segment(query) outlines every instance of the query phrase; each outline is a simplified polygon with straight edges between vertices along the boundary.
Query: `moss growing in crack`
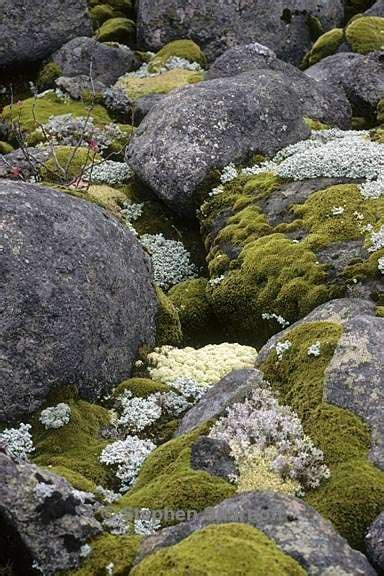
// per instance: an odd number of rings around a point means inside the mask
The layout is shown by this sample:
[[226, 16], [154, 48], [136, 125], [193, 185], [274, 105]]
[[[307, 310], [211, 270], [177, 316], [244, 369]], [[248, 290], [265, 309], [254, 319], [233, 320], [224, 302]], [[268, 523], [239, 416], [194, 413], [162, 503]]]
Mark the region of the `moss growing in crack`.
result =
[[[365, 531], [377, 515], [384, 504], [384, 474], [367, 460], [370, 443], [370, 433], [363, 421], [351, 411], [331, 405], [324, 401], [324, 381], [325, 371], [331, 360], [342, 332], [342, 326], [329, 322], [312, 322], [297, 326], [283, 336], [292, 343], [289, 349], [279, 361], [273, 349], [260, 367], [282, 402], [288, 404], [297, 412], [303, 423], [304, 430], [324, 453], [325, 461], [330, 468], [331, 476], [317, 489], [307, 494], [305, 498], [315, 509], [332, 521], [336, 528], [349, 542], [354, 547], [363, 548]], [[308, 356], [308, 348], [315, 342], [320, 342], [320, 355], [316, 357]]]
[[154, 552], [133, 569], [132, 576], [146, 576], [150, 574], [156, 574], [160, 576], [177, 576], [183, 574], [231, 576], [238, 573], [244, 576], [254, 576], [258, 574], [267, 574], [273, 576], [303, 576], [307, 573], [295, 560], [280, 550], [275, 543], [262, 532], [254, 527], [238, 523], [211, 525], [192, 534], [177, 544]]
[[175, 57], [181, 58], [192, 63], [196, 62], [203, 68], [207, 68], [207, 60], [203, 52], [197, 44], [191, 40], [176, 40], [167, 44], [162, 48], [157, 53], [151, 60], [149, 66], [149, 72], [156, 72], [164, 66], [170, 58]]
[[346, 40], [351, 47], [353, 51], [362, 54], [366, 54], [378, 50], [382, 50], [384, 46], [384, 18], [373, 16], [364, 16], [353, 20], [347, 27], [345, 31]]
[[102, 42], [117, 42], [127, 44], [134, 42], [135, 38], [135, 23], [130, 19], [122, 17], [117, 17], [106, 20], [99, 28], [96, 33], [98, 40]]
[[69, 101], [58, 98], [54, 92], [51, 92], [39, 98], [29, 98], [11, 106], [5, 106], [0, 116], [0, 119], [7, 124], [17, 123], [23, 133], [28, 134], [38, 128], [38, 124], [45, 124], [51, 116], [56, 116], [66, 114], [71, 114], [75, 117], [90, 115], [94, 120], [95, 126], [102, 126], [111, 122], [111, 120], [106, 110], [101, 105], [95, 105], [92, 110], [81, 102], [72, 100]]
[[96, 538], [90, 542], [91, 552], [82, 563], [79, 569], [65, 573], [72, 576], [104, 576], [109, 573], [106, 567], [113, 563], [112, 571], [113, 575], [118, 576], [123, 576], [129, 574], [139, 547], [142, 537], [138, 536], [120, 536], [109, 534], [105, 534]]
[[127, 75], [120, 78], [117, 83], [116, 86], [122, 89], [125, 94], [132, 100], [136, 100], [149, 94], [165, 94], [177, 88], [203, 81], [203, 73], [177, 68], [168, 71], [158, 75], [141, 78], [136, 76], [131, 76]]
[[180, 320], [183, 336], [183, 344], [186, 346], [202, 346], [219, 340], [217, 332], [217, 320], [206, 295], [208, 281], [204, 278], [197, 278], [184, 281], [173, 287], [168, 294], [169, 298], [177, 310]]
[[44, 89], [54, 88], [55, 84], [55, 80], [61, 76], [62, 76], [62, 71], [61, 67], [57, 64], [53, 62], [49, 62], [43, 66], [39, 73], [37, 80], [37, 87]]
[[115, 507], [119, 508], [130, 507], [146, 507], [152, 509], [161, 509], [168, 508], [172, 510], [194, 511], [200, 511], [207, 507], [218, 503], [234, 494], [236, 490], [234, 486], [223, 480], [206, 472], [193, 470], [190, 465], [191, 448], [196, 439], [208, 430], [209, 425], [207, 424], [189, 433], [172, 440], [160, 446], [148, 456], [142, 467], [134, 487], [121, 498]]
[[304, 117], [303, 119], [305, 124], [313, 131], [329, 130], [331, 127], [327, 124], [321, 122], [321, 121], [313, 119], [308, 117]]
[[43, 180], [47, 182], [62, 182], [67, 183], [81, 176], [87, 166], [91, 164], [93, 157], [96, 162], [102, 160], [98, 154], [94, 155], [94, 153], [87, 148], [79, 148], [67, 146], [60, 146], [55, 148], [55, 156], [51, 156], [40, 168], [40, 175]]
[[182, 343], [183, 336], [178, 312], [173, 303], [159, 287], [156, 287], [156, 292], [158, 303], [158, 309], [156, 317], [156, 346], [160, 346], [167, 345], [176, 346]]
[[[71, 412], [70, 422], [59, 429], [46, 429], [39, 421], [39, 414], [35, 415], [32, 422], [32, 433], [36, 450], [33, 454], [33, 463], [42, 466], [51, 466], [57, 470], [61, 470], [68, 480], [76, 482], [77, 486], [90, 486], [89, 481], [95, 485], [108, 485], [113, 479], [113, 473], [99, 462], [101, 452], [108, 442], [101, 437], [100, 430], [110, 424], [110, 416], [108, 411], [102, 407], [80, 400], [70, 398], [63, 400], [69, 405]], [[51, 398], [45, 407], [53, 405], [62, 400]]]
[[338, 48], [342, 43], [344, 39], [344, 30], [339, 28], [335, 28], [322, 35], [318, 38], [309, 52], [305, 57], [303, 63], [305, 67], [313, 65], [320, 61], [324, 58], [335, 53]]

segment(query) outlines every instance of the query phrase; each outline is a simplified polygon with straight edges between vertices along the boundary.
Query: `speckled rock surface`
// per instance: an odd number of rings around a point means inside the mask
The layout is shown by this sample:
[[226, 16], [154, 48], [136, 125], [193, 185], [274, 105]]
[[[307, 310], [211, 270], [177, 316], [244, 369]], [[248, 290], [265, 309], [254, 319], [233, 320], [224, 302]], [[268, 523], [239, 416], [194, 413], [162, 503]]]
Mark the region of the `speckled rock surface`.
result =
[[194, 428], [223, 413], [225, 409], [235, 402], [240, 401], [245, 398], [254, 387], [260, 386], [263, 382], [263, 378], [260, 370], [250, 369], [241, 369], [233, 371], [222, 379], [215, 385], [210, 388], [196, 405], [185, 414], [175, 434], [177, 436], [189, 432]]
[[307, 570], [309, 574], [320, 575], [342, 574], [344, 576], [374, 576], [376, 573], [362, 554], [352, 549], [343, 538], [338, 535], [330, 523], [311, 508], [296, 498], [273, 492], [258, 491], [240, 494], [198, 514], [194, 520], [163, 529], [158, 533], [145, 539], [140, 547], [136, 562], [158, 549], [178, 543], [192, 533], [208, 525], [229, 522], [239, 522], [249, 524], [261, 530], [276, 543], [279, 548], [292, 557]]
[[46, 576], [78, 566], [81, 558], [80, 549], [87, 541], [101, 532], [101, 526], [95, 518], [95, 513], [99, 505], [90, 494], [76, 492], [66, 480], [27, 462], [16, 463], [0, 449], [0, 524], [6, 529], [1, 531], [0, 542], [2, 544], [0, 556], [12, 559], [15, 574], [32, 574], [32, 561]]
[[366, 544], [367, 552], [368, 557], [372, 564], [380, 571], [384, 572], [384, 511], [376, 519], [369, 528], [367, 532], [365, 540]]
[[202, 436], [192, 445], [190, 463], [193, 470], [203, 470], [211, 474], [231, 481], [238, 473], [237, 467], [233, 458], [229, 444], [223, 440], [216, 439]]
[[276, 0], [272, 3], [265, 0], [248, 0], [240, 3], [234, 0], [223, 0], [212, 2], [212, 0], [192, 0], [187, 4], [182, 0], [158, 0], [155, 4], [150, 0], [139, 0], [138, 5], [138, 38], [141, 45], [155, 50], [171, 40], [179, 38], [193, 38], [205, 51], [208, 57], [212, 60], [230, 47], [255, 41], [274, 49], [278, 55], [283, 55], [286, 60], [298, 63], [311, 43], [310, 16], [319, 18], [325, 29], [337, 26], [343, 18], [342, 2], [338, 0]]
[[375, 16], [384, 17], [384, 0], [377, 0], [373, 5], [372, 7], [365, 11], [365, 15], [370, 16]]
[[0, 191], [3, 215], [2, 239], [4, 247], [3, 271], [5, 284], [4, 299], [4, 312], [1, 322], [1, 354], [3, 361], [0, 382], [0, 421], [31, 413], [39, 407], [49, 391], [60, 385], [72, 384], [77, 386], [81, 395], [89, 399], [94, 399], [129, 375], [132, 362], [141, 344], [154, 342], [157, 303], [152, 283], [148, 257], [134, 236], [107, 212], [97, 206], [60, 192], [34, 185], [3, 180], [0, 184]]
[[110, 45], [85, 37], [79, 37], [70, 41], [63, 46], [52, 56], [52, 60], [62, 69], [62, 75], [71, 77], [81, 75], [92, 75], [92, 79], [103, 83], [108, 86], [113, 85], [120, 76], [139, 67], [139, 62], [133, 51], [126, 46], [120, 45]]
[[92, 32], [91, 20], [88, 13], [86, 0], [66, 0], [64, 11], [62, 0], [51, 0], [47, 2], [36, 0], [26, 0], [20, 1], [2, 0], [0, 4], [0, 36], [2, 40], [0, 47], [0, 66], [42, 60], [51, 54], [69, 40], [78, 36], [90, 36]]
[[346, 408], [360, 416], [369, 426], [372, 436], [372, 447], [370, 451], [370, 458], [378, 466], [384, 470], [384, 420], [383, 416], [384, 396], [384, 365], [382, 357], [382, 352], [384, 348], [384, 318], [375, 316], [375, 304], [367, 300], [353, 299], [340, 299], [331, 301], [318, 307], [304, 318], [270, 339], [260, 351], [257, 361], [257, 366], [261, 365], [278, 340], [283, 340], [295, 326], [305, 323], [321, 321], [334, 322], [343, 326], [343, 333], [339, 341], [331, 361], [326, 369], [324, 383], [324, 400], [339, 407]]

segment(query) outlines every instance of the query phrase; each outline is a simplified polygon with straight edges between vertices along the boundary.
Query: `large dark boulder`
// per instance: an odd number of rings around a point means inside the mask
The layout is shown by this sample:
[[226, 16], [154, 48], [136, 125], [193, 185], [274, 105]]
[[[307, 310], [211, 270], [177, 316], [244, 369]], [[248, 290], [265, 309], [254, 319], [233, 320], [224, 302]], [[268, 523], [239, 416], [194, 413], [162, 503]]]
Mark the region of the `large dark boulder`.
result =
[[183, 0], [157, 0], [154, 4], [153, 0], [138, 0], [138, 39], [142, 46], [156, 50], [169, 41], [181, 38], [191, 38], [203, 48], [211, 61], [231, 46], [257, 41], [275, 50], [278, 56], [297, 64], [306, 51], [311, 46], [313, 18], [318, 18], [325, 30], [339, 25], [343, 18], [343, 6], [341, 0], [275, 0], [271, 2], [264, 0], [254, 0], [240, 3], [236, 0], [191, 0], [187, 3]]
[[378, 102], [384, 98], [384, 51], [379, 51], [364, 55], [352, 53], [340, 53], [326, 57], [318, 63], [308, 68], [305, 73], [312, 78], [318, 81], [322, 81], [328, 84], [333, 84], [339, 91], [346, 94], [356, 113], [361, 114], [371, 113], [375, 115]]
[[12, 0], [2, 0], [0, 4], [0, 66], [7, 66], [22, 63], [38, 61], [47, 57], [69, 40], [78, 36], [87, 36], [92, 34], [91, 20], [88, 13], [86, 0], [66, 0], [64, 5], [63, 0], [51, 0], [47, 1], [35, 0], [16, 1]]
[[154, 344], [157, 305], [148, 257], [135, 237], [106, 211], [95, 205], [54, 190], [20, 182], [2, 180], [0, 184], [2, 205], [3, 283], [3, 313], [0, 323], [0, 345], [2, 361], [0, 383], [0, 422], [30, 413], [39, 407], [49, 391], [61, 385], [75, 384], [83, 397], [93, 400], [128, 375], [140, 344]]
[[376, 519], [369, 528], [367, 532], [365, 540], [367, 551], [368, 558], [369, 558], [373, 565], [381, 571], [380, 573], [384, 572], [384, 512], [382, 512]]
[[351, 112], [349, 104], [345, 96], [313, 80], [309, 82], [305, 74], [295, 70], [294, 74], [264, 69], [244, 73], [232, 78], [218, 78], [176, 91], [165, 98], [146, 116], [130, 142], [126, 159], [136, 173], [153, 191], [176, 211], [183, 214], [191, 214], [194, 209], [194, 195], [198, 188], [214, 168], [221, 168], [233, 161], [244, 161], [254, 153], [272, 155], [282, 148], [307, 137], [310, 131], [303, 125], [303, 117], [306, 116], [343, 127], [348, 125]]
[[[47, 576], [65, 570], [77, 567], [81, 560], [82, 546], [102, 531], [101, 526], [94, 516], [99, 506], [92, 494], [78, 492], [64, 479], [27, 462], [16, 462], [0, 449], [0, 565], [5, 566], [8, 560], [13, 567], [12, 574], [35, 574], [39, 571]], [[36, 571], [32, 570], [32, 564]]]
[[188, 537], [192, 533], [209, 525], [236, 522], [248, 524], [264, 532], [282, 551], [291, 556], [310, 574], [326, 575], [335, 574], [374, 576], [376, 572], [361, 553], [353, 550], [343, 538], [337, 534], [331, 523], [302, 501], [294, 497], [274, 492], [258, 491], [239, 494], [203, 511], [192, 520], [162, 530], [144, 540], [141, 545], [136, 561], [137, 562], [161, 548], [174, 545]]
[[278, 58], [273, 50], [254, 41], [253, 43], [236, 46], [228, 49], [215, 60], [210, 66], [206, 76], [207, 79], [212, 79], [222, 77], [234, 76], [251, 70], [266, 69], [285, 71], [293, 67]]
[[73, 39], [60, 48], [51, 58], [61, 68], [63, 76], [71, 77], [81, 75], [91, 76], [93, 80], [99, 81], [108, 86], [113, 85], [120, 76], [139, 67], [139, 61], [131, 49], [123, 45], [102, 43], [87, 37], [81, 37]]

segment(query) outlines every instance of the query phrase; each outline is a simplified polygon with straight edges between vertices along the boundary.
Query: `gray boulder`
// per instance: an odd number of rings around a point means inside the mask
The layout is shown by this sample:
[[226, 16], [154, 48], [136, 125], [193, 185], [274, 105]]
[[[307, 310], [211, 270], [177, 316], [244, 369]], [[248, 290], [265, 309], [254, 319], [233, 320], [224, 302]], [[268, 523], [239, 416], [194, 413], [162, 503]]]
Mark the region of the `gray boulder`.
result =
[[372, 7], [367, 10], [366, 10], [364, 14], [368, 16], [375, 16], [384, 17], [384, 0], [377, 0], [373, 5]]
[[222, 414], [227, 407], [246, 398], [253, 388], [263, 385], [263, 378], [262, 374], [259, 370], [251, 369], [240, 369], [231, 372], [208, 390], [199, 402], [185, 414], [175, 434], [177, 436], [184, 434], [192, 430], [196, 427]]
[[2, 562], [11, 561], [15, 574], [33, 574], [32, 566], [47, 576], [61, 571], [75, 568], [81, 563], [81, 548], [90, 539], [96, 536], [102, 531], [101, 526], [95, 518], [95, 513], [99, 506], [92, 495], [74, 490], [66, 480], [27, 462], [16, 462], [0, 449], [0, 522], [3, 529], [0, 536], [1, 549], [0, 556]]
[[369, 528], [367, 532], [365, 540], [368, 558], [377, 569], [384, 572], [384, 512], [382, 512], [376, 519]]
[[139, 67], [140, 63], [132, 50], [126, 46], [115, 43], [111, 44], [102, 43], [90, 38], [84, 37], [79, 37], [70, 41], [60, 48], [52, 57], [53, 62], [60, 66], [63, 76], [73, 77], [74, 76], [85, 75], [108, 86], [113, 85], [120, 76]]
[[298, 71], [292, 77], [282, 72], [269, 70], [259, 70], [257, 74], [248, 71], [233, 78], [221, 78], [204, 82], [175, 91], [164, 99], [146, 116], [133, 137], [128, 149], [126, 159], [136, 173], [153, 191], [176, 211], [182, 214], [194, 213], [196, 191], [214, 168], [221, 168], [233, 161], [243, 161], [255, 152], [271, 155], [284, 147], [308, 136], [310, 131], [303, 125], [302, 116], [307, 116], [346, 127], [349, 122], [351, 111], [347, 99], [320, 83], [308, 81], [306, 76]]
[[290, 330], [301, 324], [321, 321], [337, 323], [343, 325], [343, 332], [330, 362], [325, 371], [324, 386], [324, 400], [337, 406], [348, 409], [360, 416], [366, 423], [371, 431], [372, 446], [370, 452], [370, 458], [379, 468], [384, 469], [384, 422], [383, 415], [384, 395], [384, 365], [382, 355], [384, 348], [384, 319], [375, 315], [375, 304], [367, 300], [345, 298], [331, 301], [319, 306], [304, 318], [271, 338], [260, 351], [256, 363], [258, 367], [263, 363], [277, 342], [289, 337]]
[[37, 175], [42, 164], [44, 164], [49, 158], [51, 154], [50, 150], [46, 148], [42, 148], [26, 147], [27, 148], [15, 150], [6, 155], [0, 155], [0, 178], [7, 178], [11, 177], [20, 178], [27, 180], [32, 177]]
[[2, 361], [0, 383], [0, 422], [31, 413], [39, 407], [50, 390], [62, 385], [76, 385], [82, 397], [93, 400], [129, 375], [132, 364], [140, 344], [154, 344], [157, 303], [151, 279], [151, 270], [148, 257], [135, 237], [106, 211], [95, 205], [54, 190], [20, 182], [2, 180], [0, 184], [2, 209], [3, 281], [3, 313], [0, 325], [0, 347]]
[[73, 100], [80, 100], [83, 96], [84, 93], [89, 93], [97, 95], [103, 95], [107, 87], [101, 82], [97, 80], [91, 80], [89, 76], [85, 75], [80, 75], [71, 77], [65, 76], [61, 76], [55, 80], [55, 84], [59, 89], [68, 94]]
[[238, 475], [238, 470], [231, 452], [230, 446], [223, 440], [214, 439], [206, 436], [202, 436], [192, 445], [190, 463], [193, 470], [202, 470], [214, 475], [230, 481]]
[[318, 63], [308, 68], [305, 73], [312, 78], [336, 86], [340, 91], [343, 90], [347, 96], [356, 113], [365, 115], [366, 113], [375, 114], [377, 105], [380, 100], [384, 98], [384, 51], [380, 51], [364, 55], [352, 53], [340, 53], [326, 57]]
[[302, 501], [294, 497], [274, 492], [258, 491], [239, 494], [203, 511], [192, 520], [160, 531], [144, 540], [141, 545], [135, 562], [137, 563], [150, 554], [161, 548], [174, 545], [186, 538], [192, 533], [209, 525], [236, 522], [248, 524], [264, 532], [282, 551], [291, 556], [310, 574], [322, 575], [339, 574], [345, 576], [374, 576], [376, 572], [361, 553], [351, 548], [343, 537], [337, 534], [331, 523]]
[[191, 38], [203, 48], [211, 61], [230, 47], [257, 41], [275, 50], [278, 56], [294, 63], [299, 63], [302, 57], [310, 47], [312, 42], [311, 25], [311, 18], [318, 18], [325, 30], [339, 25], [343, 18], [343, 6], [341, 0], [275, 0], [271, 3], [265, 0], [256, 0], [240, 3], [235, 0], [191, 0], [186, 4], [184, 0], [159, 0], [155, 3], [151, 0], [138, 0], [138, 41], [144, 47], [155, 50], [170, 41], [181, 38]]
[[88, 13], [86, 0], [66, 0], [64, 9], [62, 0], [51, 0], [47, 2], [36, 0], [25, 0], [16, 2], [12, 0], [2, 0], [0, 4], [0, 36], [2, 40], [0, 44], [0, 66], [8, 66], [20, 63], [39, 61], [49, 56], [69, 40], [78, 36], [90, 36], [92, 32], [91, 20]]

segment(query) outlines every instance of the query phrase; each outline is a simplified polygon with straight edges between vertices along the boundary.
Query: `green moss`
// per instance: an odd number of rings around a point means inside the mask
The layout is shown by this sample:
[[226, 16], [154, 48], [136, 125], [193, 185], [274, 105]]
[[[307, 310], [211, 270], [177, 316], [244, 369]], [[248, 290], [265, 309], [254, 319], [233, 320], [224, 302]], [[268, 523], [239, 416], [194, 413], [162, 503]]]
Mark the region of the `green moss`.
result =
[[156, 318], [156, 346], [170, 345], [175, 346], [181, 344], [183, 336], [178, 312], [172, 302], [159, 287], [156, 287], [156, 292], [158, 303], [158, 308]]
[[207, 68], [207, 60], [203, 52], [197, 44], [191, 40], [176, 40], [165, 45], [150, 61], [149, 69], [151, 72], [155, 72], [162, 68], [171, 57], [178, 57], [187, 60], [192, 63], [196, 62], [203, 68]]
[[114, 390], [114, 396], [116, 397], [122, 394], [126, 390], [131, 391], [134, 396], [146, 398], [148, 396], [157, 392], [167, 392], [171, 389], [168, 385], [146, 378], [141, 378], [137, 377], [128, 379], [119, 384]]
[[384, 128], [378, 128], [376, 129], [371, 131], [370, 134], [370, 138], [371, 140], [380, 144], [384, 144]]
[[80, 148], [65, 146], [60, 146], [55, 148], [55, 156], [51, 156], [40, 169], [40, 174], [43, 180], [49, 182], [61, 182], [68, 183], [81, 175], [86, 167], [91, 164], [93, 157], [96, 162], [102, 159], [98, 155], [94, 156], [94, 153], [87, 148]]
[[9, 143], [2, 141], [0, 141], [0, 154], [7, 154], [13, 151], [15, 149]]
[[381, 99], [378, 104], [377, 107], [377, 118], [378, 124], [384, 124], [384, 99]]
[[210, 426], [206, 425], [189, 433], [172, 440], [160, 446], [148, 456], [141, 469], [134, 487], [122, 497], [115, 506], [119, 508], [130, 507], [146, 507], [154, 510], [168, 508], [175, 511], [180, 510], [187, 512], [193, 510], [200, 511], [209, 506], [213, 505], [234, 494], [236, 490], [234, 486], [225, 481], [206, 472], [192, 470], [190, 466], [190, 455], [192, 445], [199, 436], [207, 431]]
[[157, 551], [147, 557], [131, 572], [131, 576], [146, 576], [153, 574], [160, 576], [178, 576], [182, 575], [197, 576], [252, 576], [266, 574], [273, 576], [303, 576], [307, 573], [295, 560], [280, 550], [275, 543], [259, 530], [251, 526], [238, 523], [212, 525], [194, 533], [177, 544]]
[[73, 487], [79, 490], [87, 492], [92, 492], [94, 493], [96, 489], [96, 485], [93, 481], [86, 478], [81, 474], [64, 466], [60, 465], [56, 466], [49, 465], [47, 468], [49, 471], [58, 475], [65, 478]]
[[117, 42], [125, 44], [128, 44], [134, 41], [135, 37], [135, 24], [131, 19], [120, 17], [112, 18], [104, 22], [101, 27], [97, 30], [96, 35], [101, 42]]
[[7, 123], [16, 123], [20, 126], [21, 132], [30, 133], [37, 129], [39, 124], [45, 124], [51, 116], [56, 116], [70, 113], [75, 117], [90, 115], [94, 120], [95, 125], [102, 126], [111, 122], [111, 120], [106, 110], [102, 106], [97, 105], [92, 108], [85, 106], [82, 102], [70, 100], [70, 101], [59, 99], [54, 93], [50, 93], [38, 98], [29, 98], [18, 103], [12, 106], [5, 106], [0, 118]]
[[337, 49], [342, 43], [344, 39], [344, 33], [343, 29], [336, 28], [327, 32], [319, 37], [314, 44], [312, 48], [308, 54], [306, 58], [306, 62], [308, 66], [314, 65], [315, 64], [324, 58], [335, 53]]
[[65, 401], [71, 408], [71, 418], [69, 423], [58, 429], [45, 429], [38, 420], [39, 414], [32, 419], [32, 433], [36, 450], [33, 456], [33, 463], [42, 466], [52, 466], [54, 470], [61, 470], [65, 472], [64, 476], [69, 480], [81, 484], [88, 481], [97, 485], [108, 485], [113, 479], [113, 473], [99, 462], [99, 459], [102, 449], [109, 443], [100, 437], [100, 428], [109, 425], [110, 419], [108, 411], [100, 406], [90, 404], [82, 400], [68, 399], [62, 399], [52, 403], [53, 397], [46, 406], [54, 405], [58, 401]]
[[203, 74], [199, 72], [195, 72], [182, 69], [174, 69], [158, 75], [142, 78], [131, 76], [122, 77], [117, 81], [117, 86], [122, 89], [131, 100], [136, 100], [149, 94], [164, 94], [181, 87], [199, 82], [203, 79]]
[[[303, 423], [304, 430], [324, 453], [325, 461], [330, 466], [331, 476], [318, 489], [308, 493], [304, 499], [327, 518], [332, 521], [336, 528], [349, 542], [353, 547], [362, 548], [365, 531], [384, 505], [384, 474], [370, 463], [367, 456], [370, 443], [370, 432], [360, 418], [350, 411], [328, 404], [324, 399], [324, 376], [342, 332], [341, 326], [328, 322], [304, 323], [289, 331], [284, 338], [291, 342], [291, 346], [279, 362], [275, 350], [271, 351], [261, 368], [266, 378], [279, 395], [280, 401], [289, 405], [297, 412]], [[318, 357], [308, 356], [308, 347], [319, 340], [321, 353]]]
[[363, 54], [378, 50], [382, 50], [384, 46], [384, 17], [366, 16], [353, 20], [347, 27], [345, 31], [346, 39], [353, 51]]
[[61, 67], [57, 64], [53, 62], [49, 62], [43, 66], [38, 75], [37, 84], [39, 88], [49, 89], [50, 88], [54, 88], [55, 84], [55, 80], [61, 76], [62, 76], [62, 71]]
[[108, 5], [104, 4], [99, 4], [91, 9], [90, 12], [94, 30], [99, 27], [107, 20], [112, 18], [116, 15], [112, 7]]
[[217, 326], [217, 320], [206, 295], [207, 285], [208, 281], [204, 278], [198, 278], [184, 281], [173, 287], [168, 294], [169, 298], [175, 307], [178, 313], [181, 325], [183, 336], [183, 343], [187, 346], [201, 345], [211, 343], [215, 340], [215, 333]]
[[133, 3], [132, 0], [105, 0], [105, 3], [117, 10], [128, 15], [132, 12], [133, 7]]
[[308, 117], [304, 117], [304, 122], [312, 131], [316, 131], [327, 130], [331, 128], [328, 124], [325, 124], [319, 121]]
[[[378, 267], [378, 262], [381, 257], [384, 257], [384, 248], [383, 248], [371, 254], [368, 259], [362, 262], [358, 262], [347, 266], [343, 273], [345, 279], [354, 283], [359, 282], [363, 282], [369, 280], [381, 280], [382, 274]], [[376, 291], [371, 291], [370, 297], [379, 305], [384, 305], [384, 290], [381, 282], [381, 291], [379, 287]]]
[[112, 563], [114, 576], [125, 576], [130, 573], [142, 537], [138, 536], [118, 536], [110, 534], [104, 534], [90, 542], [91, 550], [89, 555], [82, 563], [79, 569], [71, 571], [67, 574], [73, 576], [104, 576], [107, 574], [106, 567]]

